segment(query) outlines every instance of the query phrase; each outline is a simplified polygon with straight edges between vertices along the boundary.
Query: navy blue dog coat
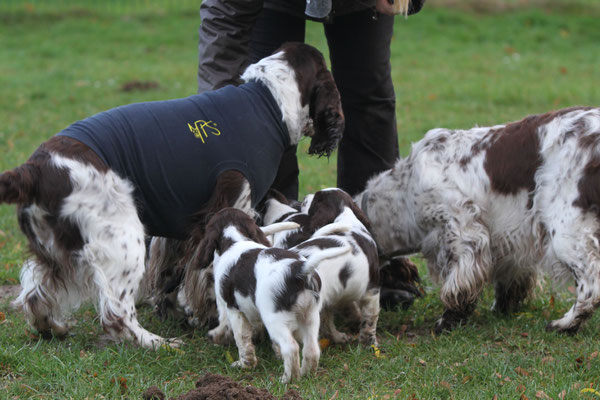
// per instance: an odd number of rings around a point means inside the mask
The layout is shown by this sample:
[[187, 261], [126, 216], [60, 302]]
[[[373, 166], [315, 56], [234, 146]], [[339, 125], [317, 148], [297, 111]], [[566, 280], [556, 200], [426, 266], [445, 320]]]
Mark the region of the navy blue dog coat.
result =
[[73, 124], [57, 134], [78, 140], [89, 146], [118, 175], [132, 182], [135, 188], [134, 195], [141, 220], [149, 235], [183, 239], [189, 231], [193, 216], [209, 199], [219, 174], [226, 170], [238, 170], [248, 179], [251, 188], [253, 205], [260, 201], [274, 181], [283, 152], [289, 145], [289, 136], [279, 108], [268, 88], [261, 83], [253, 81], [237, 87], [228, 86], [221, 89], [181, 99], [131, 104], [103, 112]]

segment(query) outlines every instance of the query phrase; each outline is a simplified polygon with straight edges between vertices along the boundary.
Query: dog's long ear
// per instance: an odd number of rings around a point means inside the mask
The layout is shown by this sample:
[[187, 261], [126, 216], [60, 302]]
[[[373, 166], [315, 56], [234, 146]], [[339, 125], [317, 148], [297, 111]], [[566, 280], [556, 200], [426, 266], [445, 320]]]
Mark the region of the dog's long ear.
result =
[[308, 212], [309, 222], [305, 230], [312, 235], [315, 231], [324, 226], [334, 222], [334, 221], [340, 212], [339, 201], [332, 201], [333, 197], [328, 194], [328, 193], [320, 191], [315, 194]]
[[249, 239], [255, 242], [260, 243], [268, 247], [271, 247], [271, 244], [264, 233], [256, 223], [250, 224], [243, 224], [243, 234]]
[[366, 228], [369, 232], [372, 232], [371, 225], [370, 221], [366, 215], [357, 205], [348, 194], [349, 200], [348, 205], [357, 218]]
[[313, 121], [314, 134], [312, 137], [308, 153], [329, 157], [332, 152], [337, 146], [342, 137], [345, 125], [345, 121], [339, 93], [332, 76], [328, 70], [322, 70], [317, 75], [312, 92], [309, 105], [310, 116]]
[[196, 268], [203, 269], [209, 266], [213, 259], [214, 253], [218, 246], [223, 231], [213, 224], [209, 222], [206, 228], [203, 239], [200, 242], [198, 246], [198, 254], [196, 260]]

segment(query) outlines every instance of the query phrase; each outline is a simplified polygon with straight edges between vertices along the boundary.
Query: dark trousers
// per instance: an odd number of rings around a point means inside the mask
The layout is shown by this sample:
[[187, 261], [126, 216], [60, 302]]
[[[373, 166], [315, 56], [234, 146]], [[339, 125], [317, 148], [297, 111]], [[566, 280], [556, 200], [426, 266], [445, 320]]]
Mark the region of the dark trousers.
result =
[[[377, 20], [373, 20], [373, 10], [367, 10], [335, 17], [332, 23], [323, 24], [329, 48], [332, 73], [341, 95], [342, 104], [346, 120], [344, 135], [339, 147], [337, 171], [337, 183], [339, 187], [353, 195], [363, 190], [368, 179], [381, 171], [392, 168], [394, 162], [398, 157], [398, 145], [395, 112], [395, 95], [391, 77], [390, 50], [394, 19], [390, 16], [380, 15]], [[253, 29], [250, 44], [250, 62], [253, 63], [271, 54], [282, 44], [289, 41], [305, 42], [305, 19], [269, 9], [263, 9]], [[298, 166], [295, 148], [286, 153], [279, 168], [274, 187], [290, 198], [298, 199]]]

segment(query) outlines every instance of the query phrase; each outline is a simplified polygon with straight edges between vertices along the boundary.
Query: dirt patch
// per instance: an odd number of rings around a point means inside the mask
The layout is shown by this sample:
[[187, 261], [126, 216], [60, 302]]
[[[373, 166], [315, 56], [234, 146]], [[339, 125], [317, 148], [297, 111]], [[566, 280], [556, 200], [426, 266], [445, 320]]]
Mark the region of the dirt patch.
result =
[[[170, 400], [227, 400], [231, 399], [242, 400], [277, 400], [277, 398], [271, 394], [265, 389], [247, 385], [243, 385], [226, 376], [208, 373], [202, 376], [196, 383], [196, 388], [180, 396], [171, 398]], [[144, 391], [141, 397], [145, 400], [163, 400], [167, 397], [158, 387], [152, 386]], [[294, 390], [288, 390], [281, 399], [284, 400], [303, 400], [298, 392]]]
[[21, 289], [20, 285], [6, 285], [4, 286], [0, 286], [0, 303], [5, 302], [3, 301], [11, 300], [17, 297]]

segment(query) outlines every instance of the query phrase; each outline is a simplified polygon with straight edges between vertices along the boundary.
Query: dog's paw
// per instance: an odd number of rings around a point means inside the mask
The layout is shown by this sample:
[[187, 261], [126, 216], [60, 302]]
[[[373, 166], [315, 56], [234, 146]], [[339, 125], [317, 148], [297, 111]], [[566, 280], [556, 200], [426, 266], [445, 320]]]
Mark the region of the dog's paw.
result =
[[549, 332], [555, 332], [563, 334], [572, 335], [570, 336], [577, 334], [579, 330], [579, 325], [573, 325], [569, 327], [562, 327], [559, 321], [561, 320], [554, 320], [556, 321], [552, 321], [546, 325], [546, 331]]

